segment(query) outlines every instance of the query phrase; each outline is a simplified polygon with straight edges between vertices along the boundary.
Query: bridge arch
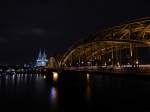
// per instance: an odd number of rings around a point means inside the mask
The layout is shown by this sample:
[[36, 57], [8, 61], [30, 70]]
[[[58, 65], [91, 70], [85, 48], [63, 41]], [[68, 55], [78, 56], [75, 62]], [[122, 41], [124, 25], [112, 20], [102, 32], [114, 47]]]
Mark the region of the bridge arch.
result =
[[[150, 46], [150, 18], [144, 18], [136, 20], [135, 20], [125, 24], [109, 28], [104, 30], [98, 31], [94, 33], [89, 37], [80, 41], [72, 46], [64, 55], [61, 60], [59, 64], [61, 66], [75, 66], [75, 64], [74, 63], [82, 65], [88, 66], [88, 62], [94, 60], [103, 60], [99, 58], [104, 58], [106, 53], [110, 55], [112, 61], [114, 59], [116, 51], [120, 51], [121, 53], [121, 49], [127, 49], [129, 50], [128, 54], [130, 54], [131, 60], [134, 61], [136, 60], [134, 56], [133, 58], [134, 53], [134, 49], [138, 48], [139, 47], [146, 47]], [[104, 64], [105, 63], [101, 61], [101, 63], [102, 63]], [[113, 63], [118, 63], [116, 62], [110, 62]], [[135, 62], [130, 62], [133, 63]], [[86, 61], [86, 65], [85, 63]]]

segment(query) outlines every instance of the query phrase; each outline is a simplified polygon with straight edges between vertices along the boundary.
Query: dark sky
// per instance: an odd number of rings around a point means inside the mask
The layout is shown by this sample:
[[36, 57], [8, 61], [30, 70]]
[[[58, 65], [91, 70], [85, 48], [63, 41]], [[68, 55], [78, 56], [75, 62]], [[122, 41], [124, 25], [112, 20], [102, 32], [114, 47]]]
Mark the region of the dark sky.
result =
[[39, 48], [45, 48], [46, 52], [47, 52], [48, 56], [52, 56], [56, 54], [61, 54], [66, 51], [68, 47], [78, 40], [87, 36], [89, 32], [94, 32], [105, 27], [111, 26], [126, 22], [133, 19], [150, 16], [150, 4], [149, 0], [140, 0], [142, 1], [134, 0], [75, 0], [49, 0], [51, 1], [45, 0], [14, 0], [6, 1], [8, 0], [3, 0], [3, 2], [0, 2], [0, 63], [15, 63], [13, 64], [20, 63], [30, 63], [35, 59], [38, 52]]

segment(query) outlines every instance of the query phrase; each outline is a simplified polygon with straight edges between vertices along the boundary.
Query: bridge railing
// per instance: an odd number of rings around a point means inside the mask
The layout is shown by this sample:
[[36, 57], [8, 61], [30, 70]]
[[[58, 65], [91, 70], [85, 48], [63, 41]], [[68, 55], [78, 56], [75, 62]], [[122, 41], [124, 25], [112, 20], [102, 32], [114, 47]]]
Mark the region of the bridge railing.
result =
[[133, 67], [132, 66], [132, 65], [128, 66], [116, 67], [106, 66], [108, 67], [104, 66], [88, 66], [74, 67], [66, 67], [62, 68], [65, 70], [76, 71], [92, 71], [95, 72], [93, 71], [98, 72], [96, 71], [101, 72], [111, 72], [120, 73], [135, 72], [140, 73], [145, 72], [150, 73], [150, 65], [140, 65]]

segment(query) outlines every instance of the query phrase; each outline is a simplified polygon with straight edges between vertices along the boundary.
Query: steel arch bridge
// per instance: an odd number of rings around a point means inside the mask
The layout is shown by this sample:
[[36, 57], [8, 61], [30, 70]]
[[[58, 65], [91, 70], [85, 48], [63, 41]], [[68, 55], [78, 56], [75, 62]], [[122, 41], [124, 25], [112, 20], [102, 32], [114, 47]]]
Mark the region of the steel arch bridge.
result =
[[81, 67], [79, 68], [86, 67], [95, 66], [103, 68], [108, 67], [108, 68], [125, 67], [136, 67], [139, 65], [139, 61], [138, 50], [138, 48], [150, 47], [150, 17], [146, 18], [144, 18], [132, 21], [128, 23], [121, 25], [109, 28], [104, 30], [98, 31], [94, 33], [89, 37], [83, 40], [81, 40], [72, 46], [64, 55], [61, 60], [59, 64], [59, 66], [64, 67]]

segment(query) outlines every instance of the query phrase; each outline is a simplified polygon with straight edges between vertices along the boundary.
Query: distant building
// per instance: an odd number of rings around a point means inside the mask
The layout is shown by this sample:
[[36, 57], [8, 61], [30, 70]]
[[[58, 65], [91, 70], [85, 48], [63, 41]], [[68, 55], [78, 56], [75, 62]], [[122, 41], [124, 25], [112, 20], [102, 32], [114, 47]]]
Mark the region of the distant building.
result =
[[34, 65], [39, 67], [42, 66], [46, 66], [48, 62], [46, 53], [45, 52], [44, 50], [43, 55], [40, 49], [37, 60], [36, 61], [36, 65]]

